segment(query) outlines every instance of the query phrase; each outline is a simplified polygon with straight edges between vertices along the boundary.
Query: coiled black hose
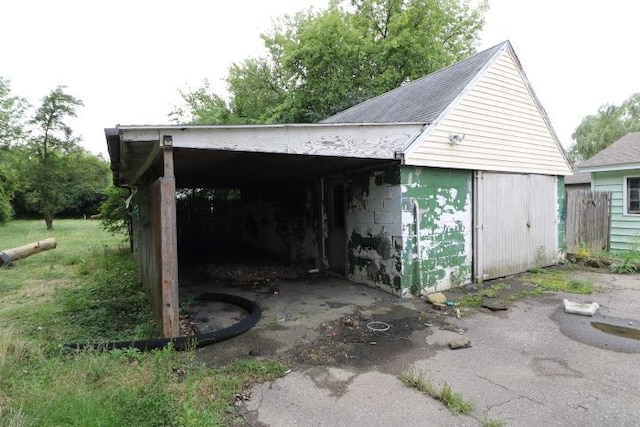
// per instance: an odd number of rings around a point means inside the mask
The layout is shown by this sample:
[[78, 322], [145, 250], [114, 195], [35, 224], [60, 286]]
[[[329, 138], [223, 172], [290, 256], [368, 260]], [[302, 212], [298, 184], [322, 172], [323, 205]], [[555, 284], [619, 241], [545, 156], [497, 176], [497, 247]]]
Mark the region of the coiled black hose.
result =
[[196, 299], [206, 301], [214, 301], [233, 304], [247, 310], [248, 315], [238, 322], [228, 327], [191, 336], [187, 336], [170, 338], [158, 338], [143, 340], [110, 342], [106, 343], [75, 343], [65, 344], [66, 348], [81, 350], [85, 349], [104, 350], [135, 348], [141, 351], [148, 351], [163, 348], [172, 343], [174, 349], [179, 351], [206, 346], [232, 338], [241, 334], [252, 328], [259, 320], [261, 316], [261, 311], [259, 306], [254, 302], [238, 296], [226, 294], [212, 293], [203, 293]]

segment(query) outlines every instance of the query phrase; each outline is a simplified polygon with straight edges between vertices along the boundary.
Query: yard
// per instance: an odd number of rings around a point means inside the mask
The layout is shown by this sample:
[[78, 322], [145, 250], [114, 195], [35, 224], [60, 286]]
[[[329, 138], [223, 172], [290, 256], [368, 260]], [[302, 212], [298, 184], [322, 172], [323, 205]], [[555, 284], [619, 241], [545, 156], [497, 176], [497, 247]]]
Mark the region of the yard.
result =
[[[0, 248], [5, 249], [55, 235], [58, 248], [23, 259], [0, 271], [0, 426], [62, 425], [159, 425], [195, 426], [218, 425], [306, 425], [323, 420], [338, 425], [354, 422], [357, 414], [377, 426], [400, 418], [415, 426], [423, 416], [459, 425], [532, 425], [557, 412], [550, 400], [538, 415], [524, 421], [505, 404], [499, 405], [502, 395], [540, 393], [564, 393], [562, 386], [586, 387], [600, 382], [600, 371], [571, 356], [574, 352], [591, 355], [585, 360], [608, 359], [606, 373], [628, 365], [631, 356], [597, 348], [569, 338], [573, 325], [556, 310], [563, 296], [580, 300], [599, 299], [608, 303], [602, 310], [622, 318], [631, 313], [622, 308], [634, 305], [635, 285], [637, 276], [618, 276], [606, 268], [594, 268], [573, 263], [444, 292], [460, 311], [459, 320], [453, 307], [438, 310], [419, 299], [400, 299], [382, 291], [330, 276], [314, 274], [292, 280], [273, 280], [269, 275], [249, 281], [219, 277], [219, 269], [181, 271], [181, 311], [195, 313], [201, 321], [213, 320], [221, 308], [201, 306], [190, 297], [204, 291], [227, 292], [259, 302], [264, 314], [255, 329], [226, 342], [180, 353], [167, 349], [147, 353], [131, 350], [100, 352], [64, 350], [64, 343], [145, 338], [156, 335], [149, 308], [124, 239], [106, 234], [97, 222], [59, 220], [49, 234], [40, 221], [14, 221], [1, 229]], [[620, 406], [616, 392], [598, 397], [617, 412], [612, 419], [624, 420], [640, 408]], [[446, 343], [461, 334], [470, 337], [473, 347], [451, 352]], [[380, 413], [381, 390], [394, 390], [394, 404]], [[630, 253], [613, 268], [634, 270], [637, 260]], [[601, 280], [627, 293], [617, 296], [600, 287]], [[587, 384], [565, 379], [579, 367]], [[537, 383], [530, 373], [564, 381]], [[521, 380], [536, 386], [516, 393]], [[494, 383], [479, 384], [477, 379], [483, 375]], [[238, 316], [225, 309], [225, 317]], [[494, 365], [504, 368], [485, 372]], [[331, 406], [331, 417], [323, 412]], [[423, 394], [411, 394], [414, 387]]]
[[128, 245], [122, 237], [114, 237], [104, 232], [97, 221], [55, 220], [53, 231], [47, 232], [41, 221], [13, 221], [1, 229], [0, 244], [2, 250], [53, 236], [58, 240], [57, 248], [16, 262], [9, 268], [0, 268], [0, 426], [41, 426], [48, 425], [92, 426], [105, 425], [184, 426], [231, 425], [238, 417], [232, 405], [236, 394], [241, 394], [245, 385], [282, 375], [285, 368], [275, 361], [246, 360], [213, 369], [208, 368], [196, 359], [194, 351], [178, 353], [168, 349], [149, 353], [127, 350], [104, 352], [71, 352], [63, 349], [64, 343], [143, 338], [154, 335], [149, 306], [138, 282], [135, 266], [128, 253]]

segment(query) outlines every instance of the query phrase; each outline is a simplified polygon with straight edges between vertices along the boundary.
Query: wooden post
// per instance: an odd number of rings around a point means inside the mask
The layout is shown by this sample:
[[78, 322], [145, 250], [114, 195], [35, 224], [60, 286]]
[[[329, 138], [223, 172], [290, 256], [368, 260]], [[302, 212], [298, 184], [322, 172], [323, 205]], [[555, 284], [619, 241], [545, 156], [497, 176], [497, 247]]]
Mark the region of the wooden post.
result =
[[174, 337], [179, 335], [179, 303], [178, 280], [177, 243], [176, 216], [175, 189], [174, 162], [173, 164], [172, 140], [170, 136], [163, 136], [163, 155], [164, 175], [160, 180], [160, 235], [162, 303], [162, 320], [163, 336], [168, 337]]
[[41, 241], [32, 243], [0, 252], [0, 266], [9, 264], [14, 261], [48, 250], [56, 248], [57, 242], [55, 238], [49, 238]]

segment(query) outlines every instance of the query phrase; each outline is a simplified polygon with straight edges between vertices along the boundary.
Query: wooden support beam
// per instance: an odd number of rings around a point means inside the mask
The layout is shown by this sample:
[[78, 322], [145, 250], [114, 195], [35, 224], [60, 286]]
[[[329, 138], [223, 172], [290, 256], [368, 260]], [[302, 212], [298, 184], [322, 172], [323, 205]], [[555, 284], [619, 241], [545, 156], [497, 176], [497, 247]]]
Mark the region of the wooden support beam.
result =
[[176, 226], [175, 183], [172, 146], [164, 145], [162, 152], [164, 167], [164, 175], [160, 180], [160, 237], [162, 304], [163, 315], [162, 324], [164, 337], [174, 337], [179, 335], [179, 303], [178, 280], [177, 233]]

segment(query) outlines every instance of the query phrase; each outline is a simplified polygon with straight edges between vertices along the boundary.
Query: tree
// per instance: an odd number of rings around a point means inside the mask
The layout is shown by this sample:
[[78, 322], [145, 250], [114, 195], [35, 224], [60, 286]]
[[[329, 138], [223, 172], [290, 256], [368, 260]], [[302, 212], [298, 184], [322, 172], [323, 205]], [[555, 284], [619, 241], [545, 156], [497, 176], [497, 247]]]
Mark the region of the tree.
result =
[[[230, 114], [221, 120], [229, 123], [316, 122], [362, 101], [385, 92], [463, 59], [474, 52], [479, 33], [484, 25], [483, 14], [488, 7], [484, 1], [474, 8], [465, 0], [332, 0], [325, 11], [308, 11], [281, 18], [268, 33], [261, 35], [268, 54], [264, 57], [250, 58], [238, 64], [233, 64], [226, 79], [230, 95], [228, 107]], [[200, 108], [191, 111], [191, 116], [205, 116], [198, 113]]]
[[107, 188], [107, 197], [100, 209], [101, 221], [103, 228], [113, 234], [129, 234], [129, 215], [127, 209], [126, 202], [131, 193], [130, 189], [117, 187], [112, 184]]
[[610, 104], [600, 105], [597, 114], [586, 116], [576, 128], [572, 135], [575, 143], [569, 150], [570, 157], [575, 161], [583, 161], [590, 158], [629, 132], [640, 131], [640, 93], [636, 93], [623, 102], [620, 106]]
[[179, 91], [184, 105], [175, 107], [169, 115], [170, 119], [175, 122], [181, 124], [203, 125], [229, 123], [231, 112], [224, 100], [210, 91], [209, 81], [205, 79], [202, 86], [192, 91]]
[[64, 209], [69, 202], [70, 193], [68, 188], [73, 178], [67, 172], [73, 165], [73, 158], [70, 154], [77, 150], [79, 139], [74, 136], [71, 127], [65, 122], [72, 117], [76, 117], [76, 108], [83, 105], [82, 101], [66, 93], [63, 86], [59, 86], [42, 100], [42, 105], [37, 109], [33, 118], [30, 122], [34, 126], [33, 134], [26, 146], [27, 157], [21, 179], [21, 184], [23, 196], [26, 202], [44, 218], [47, 230], [52, 229], [54, 216]]
[[9, 166], [11, 153], [9, 151], [8, 147], [4, 146], [0, 146], [0, 226], [10, 220], [13, 214], [13, 210], [11, 204], [11, 200], [13, 196], [14, 188], [14, 173]]
[[64, 207], [60, 212], [60, 216], [67, 217], [81, 217], [99, 213], [102, 203], [107, 199], [107, 190], [111, 177], [111, 171], [108, 163], [100, 156], [96, 156], [79, 147], [77, 147], [67, 155], [65, 161], [66, 165], [64, 180], [65, 184], [66, 202]]
[[13, 154], [11, 147], [21, 140], [24, 132], [24, 125], [23, 120], [25, 112], [28, 107], [28, 103], [24, 99], [11, 94], [11, 85], [9, 80], [0, 77], [0, 225], [11, 219], [12, 213], [11, 200], [15, 190], [17, 180]]

